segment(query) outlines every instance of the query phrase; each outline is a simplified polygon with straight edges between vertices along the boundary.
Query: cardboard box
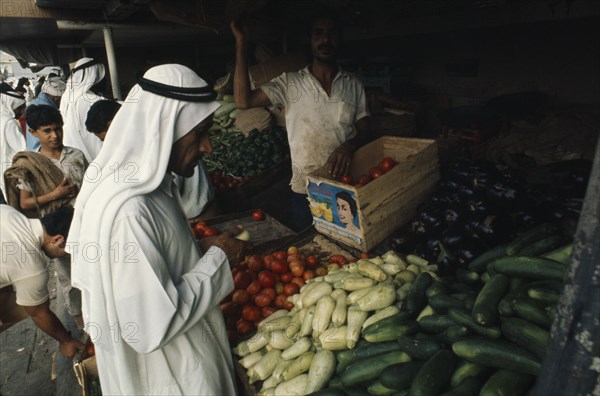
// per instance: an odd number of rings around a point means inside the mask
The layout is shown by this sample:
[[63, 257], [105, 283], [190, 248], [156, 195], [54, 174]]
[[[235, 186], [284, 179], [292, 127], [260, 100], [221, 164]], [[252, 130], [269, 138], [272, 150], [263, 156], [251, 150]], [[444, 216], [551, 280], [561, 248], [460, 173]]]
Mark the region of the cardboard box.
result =
[[350, 172], [352, 179], [356, 181], [361, 174], [368, 174], [370, 168], [379, 164], [384, 157], [391, 157], [397, 162], [396, 166], [382, 176], [359, 188], [330, 179], [326, 167], [322, 167], [308, 176], [308, 193], [315, 226], [320, 233], [362, 251], [368, 251], [381, 242], [394, 230], [406, 223], [416, 214], [416, 209], [433, 191], [440, 176], [437, 144], [435, 140], [386, 136], [372, 142], [358, 150], [354, 156]]

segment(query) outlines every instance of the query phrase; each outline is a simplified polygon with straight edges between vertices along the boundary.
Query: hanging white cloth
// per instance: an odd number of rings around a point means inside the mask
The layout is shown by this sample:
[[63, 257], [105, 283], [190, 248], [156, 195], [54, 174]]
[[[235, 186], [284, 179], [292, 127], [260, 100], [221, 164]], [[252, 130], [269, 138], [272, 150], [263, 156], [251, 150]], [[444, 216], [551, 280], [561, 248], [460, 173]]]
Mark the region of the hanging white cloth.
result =
[[[171, 394], [234, 395], [235, 391], [232, 363], [223, 318], [217, 303], [233, 289], [233, 282], [227, 259], [221, 250], [213, 247], [203, 255], [194, 239], [179, 202], [179, 195], [167, 168], [173, 143], [184, 136], [219, 107], [218, 102], [200, 103], [171, 99], [145, 91], [135, 85], [111, 124], [103, 149], [87, 171], [77, 201], [67, 247], [72, 255], [72, 283], [82, 290], [82, 307], [84, 320], [95, 344], [101, 384], [104, 394]], [[149, 70], [143, 78], [178, 87], [201, 87], [207, 84], [191, 70], [181, 65], [161, 65]]]
[[[105, 75], [105, 67], [101, 64], [93, 64], [83, 69], [75, 71], [68, 79], [66, 85], [66, 89], [63, 93], [60, 105], [60, 110], [64, 121], [63, 132], [63, 145], [74, 147], [82, 151], [90, 163], [98, 154], [102, 146], [102, 142], [94, 134], [87, 131], [85, 124], [89, 108], [97, 101], [104, 98], [93, 93], [90, 88], [102, 80]], [[83, 58], [76, 62], [76, 68], [93, 60], [92, 58]]]
[[202, 213], [205, 207], [214, 197], [214, 192], [206, 169], [201, 160], [194, 169], [194, 176], [187, 178], [174, 174], [174, 181], [179, 191], [181, 198], [181, 202], [182, 208], [187, 218], [190, 219], [197, 217]]
[[12, 159], [15, 154], [26, 149], [26, 142], [19, 123], [15, 118], [15, 110], [26, 103], [24, 98], [15, 97], [19, 94], [15, 93], [0, 93], [0, 175], [0, 188], [4, 197], [6, 197], [6, 191], [4, 181], [4, 171], [12, 165]]

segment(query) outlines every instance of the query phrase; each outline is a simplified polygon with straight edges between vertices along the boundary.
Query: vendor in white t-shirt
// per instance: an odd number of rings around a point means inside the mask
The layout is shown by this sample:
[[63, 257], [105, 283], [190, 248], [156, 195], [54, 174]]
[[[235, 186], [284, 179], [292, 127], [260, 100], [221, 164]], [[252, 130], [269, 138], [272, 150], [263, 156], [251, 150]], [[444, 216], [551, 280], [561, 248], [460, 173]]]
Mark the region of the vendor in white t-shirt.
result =
[[[246, 56], [248, 48], [248, 32], [236, 20], [230, 24], [236, 43], [236, 59], [234, 93], [236, 105], [241, 109], [272, 105], [285, 107], [286, 126], [291, 155], [293, 176], [290, 184], [293, 192], [292, 201], [293, 229], [299, 230], [310, 225], [312, 221], [306, 194], [307, 175], [326, 164], [331, 178], [337, 178], [348, 174], [354, 152], [370, 139], [369, 116], [363, 84], [352, 74], [340, 68], [336, 61], [341, 40], [341, 26], [335, 16], [327, 13], [319, 13], [312, 18], [309, 34], [312, 62], [300, 71], [284, 73], [254, 91], [250, 89]], [[355, 126], [357, 134], [353, 136]]]
[[73, 339], [60, 321], [50, 309], [49, 305], [48, 284], [48, 273], [47, 266], [50, 258], [65, 257], [64, 244], [73, 214], [73, 208], [61, 208], [52, 214], [39, 219], [29, 219], [15, 209], [7, 205], [0, 205], [0, 228], [1, 242], [0, 289], [11, 286], [16, 291], [16, 303], [24, 308], [39, 328], [58, 341], [61, 353], [68, 357], [73, 357], [78, 351], [83, 349], [84, 345], [77, 340]]

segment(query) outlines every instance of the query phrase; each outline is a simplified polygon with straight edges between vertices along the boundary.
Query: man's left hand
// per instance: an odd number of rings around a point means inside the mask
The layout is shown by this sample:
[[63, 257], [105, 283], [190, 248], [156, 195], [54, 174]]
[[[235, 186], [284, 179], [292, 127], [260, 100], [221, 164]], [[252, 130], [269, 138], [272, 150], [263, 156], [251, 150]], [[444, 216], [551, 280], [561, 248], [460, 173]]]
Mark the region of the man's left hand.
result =
[[199, 240], [200, 246], [203, 252], [205, 252], [213, 246], [219, 247], [226, 255], [230, 261], [239, 262], [243, 256], [245, 251], [252, 245], [249, 243], [235, 238], [236, 235], [240, 234], [243, 230], [243, 226], [237, 226], [237, 227], [227, 231], [225, 231], [219, 235], [211, 237], [206, 237]]
[[346, 142], [341, 145], [332, 152], [327, 161], [328, 172], [333, 178], [337, 178], [348, 174], [355, 149], [352, 145]]

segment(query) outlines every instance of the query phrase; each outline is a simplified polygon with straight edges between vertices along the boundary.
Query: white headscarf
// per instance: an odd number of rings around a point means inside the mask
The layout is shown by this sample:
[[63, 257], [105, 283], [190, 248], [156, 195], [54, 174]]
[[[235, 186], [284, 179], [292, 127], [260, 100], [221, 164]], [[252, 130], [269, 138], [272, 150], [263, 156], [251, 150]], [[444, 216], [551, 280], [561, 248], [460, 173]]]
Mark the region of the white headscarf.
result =
[[66, 85], [63, 81], [58, 78], [51, 78], [43, 84], [40, 91], [53, 96], [62, 96], [66, 89]]
[[[64, 129], [63, 141], [64, 145], [74, 147], [83, 151], [88, 161], [91, 162], [99, 152], [103, 143], [92, 134], [88, 132], [85, 126], [87, 112], [93, 103], [103, 98], [90, 91], [90, 88], [102, 80], [105, 75], [105, 67], [101, 64], [94, 64], [81, 70], [77, 70], [71, 75], [67, 81], [60, 105], [60, 111], [63, 117], [64, 122], [63, 131]], [[91, 58], [83, 58], [76, 62], [75, 68], [94, 60]]]
[[[104, 331], [109, 332], [109, 325], [118, 322], [113, 296], [110, 268], [110, 237], [113, 224], [117, 214], [124, 203], [133, 197], [149, 193], [157, 189], [165, 177], [173, 143], [187, 134], [199, 123], [211, 115], [219, 106], [219, 102], [213, 101], [207, 103], [189, 102], [171, 99], [142, 90], [138, 84], [132, 89], [111, 124], [102, 150], [86, 172], [83, 185], [78, 195], [68, 241], [67, 248], [72, 255], [72, 284], [82, 290], [84, 298], [83, 312], [86, 323], [93, 323]], [[146, 79], [177, 87], [205, 87], [207, 83], [190, 69], [184, 66], [171, 64], [154, 67], [144, 74]], [[121, 353], [124, 343], [106, 342], [107, 338], [103, 336], [96, 345], [116, 353]], [[86, 257], [85, 246], [97, 247], [100, 251], [98, 259]], [[120, 176], [131, 174], [132, 166], [135, 170], [134, 181]]]
[[12, 165], [12, 158], [17, 152], [26, 150], [26, 142], [19, 123], [15, 118], [15, 110], [26, 103], [24, 98], [19, 96], [16, 92], [9, 93], [0, 93], [0, 188], [6, 198], [6, 192], [3, 175], [5, 170]]

